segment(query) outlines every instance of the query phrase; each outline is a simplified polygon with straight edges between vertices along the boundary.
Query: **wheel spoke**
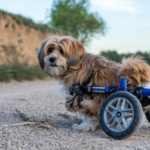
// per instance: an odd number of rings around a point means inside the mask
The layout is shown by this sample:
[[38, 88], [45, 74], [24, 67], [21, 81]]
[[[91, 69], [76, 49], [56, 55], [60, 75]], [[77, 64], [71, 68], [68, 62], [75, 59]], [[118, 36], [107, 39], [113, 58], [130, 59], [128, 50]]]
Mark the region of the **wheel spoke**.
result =
[[124, 123], [125, 127], [126, 129], [127, 127], [127, 123], [125, 119], [126, 118], [122, 118], [122, 122]]
[[113, 113], [107, 109], [106, 110], [109, 114], [113, 115]]
[[124, 109], [125, 107], [126, 100], [124, 98], [121, 106], [121, 109]]
[[120, 111], [125, 112], [133, 111], [132, 107], [131, 109], [123, 109]]
[[107, 121], [107, 125], [108, 124], [114, 119], [115, 115], [114, 115]]
[[126, 118], [130, 118], [133, 117], [133, 114], [128, 114], [123, 116]]
[[121, 98], [119, 98], [116, 109], [118, 110], [120, 105], [121, 100], [119, 99]]
[[117, 120], [119, 126], [121, 130], [123, 130], [122, 126], [119, 120]]
[[110, 127], [114, 127], [115, 123], [116, 125], [116, 120], [112, 120], [114, 121], [110, 124]]
[[117, 108], [111, 105], [111, 104], [107, 105], [114, 110], [117, 110]]

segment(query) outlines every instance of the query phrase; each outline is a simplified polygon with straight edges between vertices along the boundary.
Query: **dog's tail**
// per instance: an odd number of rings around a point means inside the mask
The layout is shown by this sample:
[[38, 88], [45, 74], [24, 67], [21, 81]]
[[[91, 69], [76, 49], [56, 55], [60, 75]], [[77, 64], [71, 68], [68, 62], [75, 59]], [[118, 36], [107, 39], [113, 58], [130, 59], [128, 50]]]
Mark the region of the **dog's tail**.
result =
[[127, 79], [128, 85], [128, 86], [133, 87], [135, 87], [142, 84], [146, 82], [149, 82], [150, 76], [150, 68], [149, 66], [143, 58], [144, 57], [138, 56], [132, 56], [128, 58], [123, 58], [122, 63], [121, 69], [120, 69], [119, 73], [119, 77], [125, 77]]

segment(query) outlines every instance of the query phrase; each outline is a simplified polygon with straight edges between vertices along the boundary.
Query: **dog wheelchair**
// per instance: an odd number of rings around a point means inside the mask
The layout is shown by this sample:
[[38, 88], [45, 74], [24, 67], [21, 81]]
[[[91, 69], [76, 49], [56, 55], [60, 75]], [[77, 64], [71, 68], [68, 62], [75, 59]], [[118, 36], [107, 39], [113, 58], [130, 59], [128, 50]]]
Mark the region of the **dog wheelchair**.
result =
[[[130, 136], [137, 130], [140, 125], [142, 121], [143, 112], [142, 107], [146, 107], [150, 105], [150, 100], [148, 96], [150, 96], [150, 87], [149, 83], [145, 84], [144, 85], [132, 88], [127, 87], [127, 81], [125, 78], [121, 78], [119, 87], [114, 85], [107, 87], [100, 87], [80, 86], [73, 86], [69, 89], [73, 96], [74, 95], [72, 99], [67, 102], [72, 102], [71, 105], [73, 105], [74, 100], [77, 95], [78, 97], [78, 103], [80, 103], [83, 98], [83, 95], [86, 93], [96, 92], [97, 93], [105, 93], [109, 95], [105, 100], [101, 106], [99, 113], [99, 121], [101, 126], [103, 130], [106, 134], [114, 139], [122, 139], [126, 138]], [[146, 118], [150, 123], [150, 111], [149, 111], [145, 113]]]

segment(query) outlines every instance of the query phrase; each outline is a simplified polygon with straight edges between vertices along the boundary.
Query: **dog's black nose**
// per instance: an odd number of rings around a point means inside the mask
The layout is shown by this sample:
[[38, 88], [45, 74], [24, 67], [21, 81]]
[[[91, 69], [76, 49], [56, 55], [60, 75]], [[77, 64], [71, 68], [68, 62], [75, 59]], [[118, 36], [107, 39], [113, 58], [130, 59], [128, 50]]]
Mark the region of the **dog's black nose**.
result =
[[49, 61], [52, 63], [57, 59], [55, 57], [51, 57], [50, 59], [49, 57]]

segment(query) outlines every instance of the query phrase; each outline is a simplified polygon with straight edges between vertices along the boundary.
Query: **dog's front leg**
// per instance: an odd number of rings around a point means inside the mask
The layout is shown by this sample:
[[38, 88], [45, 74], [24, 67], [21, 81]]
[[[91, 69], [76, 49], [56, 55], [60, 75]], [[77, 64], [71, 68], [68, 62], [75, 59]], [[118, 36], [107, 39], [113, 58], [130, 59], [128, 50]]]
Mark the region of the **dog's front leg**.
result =
[[77, 124], [75, 124], [72, 126], [73, 130], [89, 131], [93, 131], [96, 130], [97, 126], [99, 125], [99, 121], [97, 117], [96, 117], [98, 113], [100, 107], [100, 103], [96, 101], [83, 99], [83, 102], [81, 104], [81, 108], [79, 107], [78, 102], [78, 97], [76, 97], [73, 103], [73, 105], [71, 108], [70, 104], [72, 103], [67, 103], [67, 101], [71, 99], [72, 98], [71, 94], [70, 96], [66, 97], [66, 104], [65, 105], [68, 111], [74, 112], [79, 111], [82, 116], [85, 115], [82, 112], [82, 111], [86, 113], [87, 111], [90, 115], [91, 112], [91, 114], [95, 114], [95, 115], [91, 117], [89, 116], [85, 116], [83, 120], [79, 125]]
[[67, 110], [67, 111], [74, 112], [78, 111], [79, 109], [78, 101], [78, 97], [75, 98], [73, 103], [71, 107], [71, 105], [72, 101], [68, 103], [69, 100], [73, 98], [73, 96], [71, 95], [69, 95], [65, 97], [66, 101], [65, 106]]
[[98, 128], [99, 122], [97, 115], [99, 114], [99, 110], [101, 103], [96, 100], [97, 101], [92, 100], [88, 100], [84, 99], [83, 100], [81, 104], [81, 109], [79, 109], [79, 112], [82, 112], [80, 113], [83, 117], [84, 114], [84, 118], [82, 122], [78, 125], [79, 124], [75, 124], [71, 127], [75, 130], [89, 131], [93, 131], [96, 130], [97, 126]]
[[93, 131], [97, 129], [95, 128], [97, 128], [99, 124], [98, 119], [94, 117], [95, 118], [91, 117], [85, 117], [82, 122], [78, 125], [79, 124], [75, 124], [72, 126], [73, 130], [88, 131]]

